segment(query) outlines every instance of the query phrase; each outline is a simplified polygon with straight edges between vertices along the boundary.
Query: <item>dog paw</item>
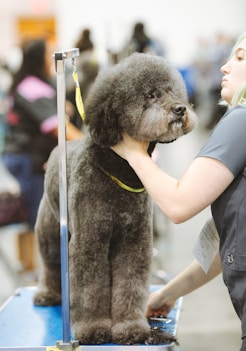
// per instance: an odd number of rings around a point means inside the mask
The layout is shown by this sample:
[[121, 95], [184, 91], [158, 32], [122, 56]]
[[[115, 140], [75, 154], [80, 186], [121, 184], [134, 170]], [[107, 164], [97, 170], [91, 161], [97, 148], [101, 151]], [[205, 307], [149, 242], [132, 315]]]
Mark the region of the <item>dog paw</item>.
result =
[[81, 345], [82, 344], [102, 344], [111, 342], [111, 321], [110, 319], [106, 320], [102, 320], [98, 320], [93, 322], [78, 322], [74, 324], [73, 324], [72, 328], [75, 339], [79, 341]]
[[178, 345], [177, 339], [172, 335], [162, 330], [158, 327], [154, 327], [150, 329], [150, 330], [148, 338], [145, 340], [145, 344], [149, 345], [164, 344], [175, 342]]
[[112, 331], [112, 341], [117, 344], [125, 344], [127, 345], [143, 343], [145, 342], [149, 335], [150, 329], [148, 323], [147, 324], [145, 320], [143, 321], [125, 321], [117, 323], [113, 326]]
[[60, 305], [61, 303], [61, 295], [58, 293], [56, 293], [48, 291], [38, 291], [34, 296], [33, 301], [35, 305], [42, 306], [47, 306]]

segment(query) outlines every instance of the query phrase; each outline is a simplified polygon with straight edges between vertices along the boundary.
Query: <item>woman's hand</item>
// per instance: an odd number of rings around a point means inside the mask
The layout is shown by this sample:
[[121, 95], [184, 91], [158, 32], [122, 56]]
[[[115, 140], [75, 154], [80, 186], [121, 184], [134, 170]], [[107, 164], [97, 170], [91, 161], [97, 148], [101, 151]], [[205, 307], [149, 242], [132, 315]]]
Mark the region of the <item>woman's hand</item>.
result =
[[174, 307], [176, 301], [179, 297], [184, 296], [205, 284], [217, 276], [221, 271], [221, 264], [219, 250], [216, 255], [212, 264], [207, 273], [205, 273], [201, 267], [199, 262], [195, 260], [181, 272], [179, 274], [158, 290], [151, 293], [148, 299], [146, 309], [146, 316], [149, 317], [164, 315], [168, 314], [170, 310]]
[[149, 146], [149, 142], [145, 141], [139, 141], [131, 137], [127, 134], [123, 132], [123, 140], [121, 141], [117, 144], [111, 147], [112, 150], [120, 156], [128, 161], [132, 154], [147, 154], [147, 150]]
[[148, 303], [147, 301], [146, 316], [149, 317], [153, 317], [166, 316], [174, 306], [176, 301], [176, 299], [168, 298], [168, 294], [165, 294], [165, 287], [161, 289], [151, 293], [149, 296]]

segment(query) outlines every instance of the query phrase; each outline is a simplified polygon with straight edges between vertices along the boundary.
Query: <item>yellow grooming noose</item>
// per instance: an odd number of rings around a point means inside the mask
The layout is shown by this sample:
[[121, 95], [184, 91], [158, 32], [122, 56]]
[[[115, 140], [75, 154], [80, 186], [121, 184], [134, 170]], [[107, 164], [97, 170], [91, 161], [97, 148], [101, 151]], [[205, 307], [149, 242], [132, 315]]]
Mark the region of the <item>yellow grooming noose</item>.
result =
[[80, 88], [79, 84], [77, 71], [76, 68], [75, 60], [73, 57], [72, 61], [73, 71], [73, 79], [75, 83], [75, 99], [77, 108], [80, 115], [83, 121], [84, 123], [85, 121], [85, 117], [86, 119], [85, 112], [82, 97]]

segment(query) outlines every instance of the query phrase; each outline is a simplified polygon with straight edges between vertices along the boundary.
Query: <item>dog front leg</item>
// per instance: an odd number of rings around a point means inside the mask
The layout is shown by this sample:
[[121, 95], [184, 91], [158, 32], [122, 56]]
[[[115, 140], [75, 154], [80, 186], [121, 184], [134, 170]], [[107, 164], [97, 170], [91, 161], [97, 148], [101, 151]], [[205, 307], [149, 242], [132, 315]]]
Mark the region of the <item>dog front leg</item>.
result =
[[79, 233], [73, 232], [71, 237], [69, 246], [70, 256], [70, 278], [71, 316], [72, 328], [75, 338], [82, 344], [99, 344], [111, 342], [111, 306], [110, 269], [108, 259], [108, 233], [97, 233], [98, 227], [94, 230], [90, 222], [90, 228], [83, 228], [81, 225]]
[[[152, 251], [151, 248], [151, 240], [142, 238], [143, 241], [141, 246], [137, 240], [132, 240], [131, 243], [121, 241], [119, 245], [115, 249], [114, 255], [112, 259], [113, 282], [112, 283], [112, 318], [113, 322], [112, 333], [112, 341], [118, 344], [128, 344], [143, 343], [148, 339], [150, 328], [147, 320], [145, 316], [145, 307], [148, 290], [148, 285]], [[139, 233], [134, 233], [134, 235], [141, 237]]]

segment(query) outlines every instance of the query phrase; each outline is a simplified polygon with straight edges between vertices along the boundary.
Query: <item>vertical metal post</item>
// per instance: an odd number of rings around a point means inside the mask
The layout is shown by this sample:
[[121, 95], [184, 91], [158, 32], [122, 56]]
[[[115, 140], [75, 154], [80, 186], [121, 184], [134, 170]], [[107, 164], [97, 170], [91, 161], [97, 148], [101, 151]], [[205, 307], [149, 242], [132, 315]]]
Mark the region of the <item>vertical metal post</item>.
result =
[[65, 111], [66, 93], [65, 70], [65, 59], [72, 57], [72, 58], [79, 55], [79, 49], [71, 49], [63, 52], [55, 52], [54, 54], [57, 77], [57, 102], [58, 124], [58, 137], [59, 159], [59, 195], [60, 217], [60, 234], [61, 266], [61, 281], [62, 303], [62, 310], [63, 342], [58, 342], [59, 348], [67, 350], [70, 344], [73, 350], [73, 345], [78, 343], [71, 343], [70, 322], [70, 294], [69, 271], [69, 262], [68, 255], [69, 257], [68, 242], [68, 222], [67, 199], [67, 175], [66, 168], [67, 164], [66, 149], [66, 126]]

